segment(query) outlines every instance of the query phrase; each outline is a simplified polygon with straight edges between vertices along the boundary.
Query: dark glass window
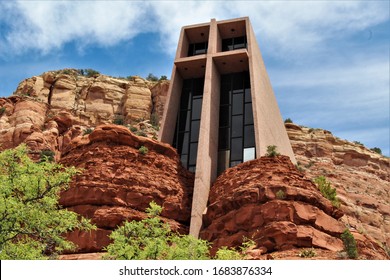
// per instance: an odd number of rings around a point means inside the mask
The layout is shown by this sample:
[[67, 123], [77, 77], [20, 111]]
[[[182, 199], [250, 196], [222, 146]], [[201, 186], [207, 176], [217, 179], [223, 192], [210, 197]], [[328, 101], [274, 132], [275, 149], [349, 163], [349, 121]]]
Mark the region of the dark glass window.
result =
[[178, 115], [175, 133], [175, 137], [173, 141], [173, 146], [176, 147], [180, 155], [183, 166], [191, 170], [195, 170], [199, 134], [202, 103], [204, 81], [203, 77], [198, 79], [192, 79], [184, 80], [180, 104], [180, 110]]
[[242, 138], [233, 138], [231, 141], [231, 156], [230, 160], [232, 161], [236, 161], [244, 159], [243, 158], [243, 153]]
[[224, 150], [229, 149], [230, 145], [230, 129], [229, 127], [219, 128], [219, 150]]
[[222, 51], [230, 51], [232, 50], [246, 48], [247, 46], [247, 41], [246, 36], [242, 36], [240, 37], [231, 38], [223, 39], [222, 42]]
[[230, 106], [222, 106], [220, 107], [220, 111], [219, 126], [222, 127], [229, 126], [230, 124]]
[[192, 56], [196, 55], [205, 54], [207, 53], [208, 43], [206, 42], [200, 42], [202, 43], [198, 43], [190, 44], [189, 47], [188, 52], [188, 56]]
[[190, 146], [190, 152], [189, 165], [195, 165], [196, 163], [197, 151], [198, 147], [198, 143], [197, 142], [195, 143], [191, 143]]
[[219, 133], [218, 146], [219, 150], [218, 167], [218, 172], [221, 172], [228, 166], [232, 167], [244, 161], [255, 158], [255, 141], [253, 113], [250, 86], [249, 72], [243, 72], [241, 73], [230, 74], [221, 76], [221, 93], [219, 119]]
[[245, 106], [245, 125], [252, 124], [254, 123], [252, 107], [252, 103], [246, 103]]
[[244, 129], [244, 148], [254, 147], [255, 146], [255, 142], [254, 127], [255, 126], [251, 125], [249, 126], [245, 126]]
[[202, 98], [193, 98], [192, 109], [192, 120], [199, 119], [200, 119], [201, 115], [202, 102]]
[[235, 115], [237, 116], [232, 116], [232, 137], [242, 137], [243, 125], [243, 119], [242, 115]]
[[232, 115], [243, 114], [243, 95], [242, 93], [240, 94], [233, 94], [232, 105]]

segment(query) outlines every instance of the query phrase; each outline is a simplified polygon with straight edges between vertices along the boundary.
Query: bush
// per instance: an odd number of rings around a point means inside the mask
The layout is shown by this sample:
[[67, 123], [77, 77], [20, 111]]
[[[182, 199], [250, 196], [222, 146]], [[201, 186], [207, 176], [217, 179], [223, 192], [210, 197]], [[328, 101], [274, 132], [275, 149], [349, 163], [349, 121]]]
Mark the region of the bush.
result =
[[286, 118], [288, 119], [285, 119], [284, 123], [293, 123], [293, 122], [290, 118]]
[[189, 236], [184, 236], [173, 233], [168, 224], [164, 223], [159, 217], [163, 208], [152, 201], [146, 211], [148, 216], [145, 220], [126, 222], [120, 227], [111, 233], [110, 237], [113, 241], [106, 249], [109, 259], [134, 260], [140, 260], [185, 259], [200, 260], [208, 258], [209, 242]]
[[299, 257], [304, 258], [311, 258], [316, 256], [316, 252], [315, 252], [314, 248], [309, 248], [311, 249], [302, 249], [298, 255]]
[[0, 116], [2, 116], [6, 111], [6, 107], [1, 107], [0, 110]]
[[159, 80], [162, 81], [163, 81], [167, 80], [167, 76], [163, 75], [162, 75]]
[[275, 195], [276, 195], [277, 198], [282, 200], [286, 198], [286, 195], [284, 191], [282, 190], [278, 190], [280, 191], [277, 191]]
[[158, 113], [154, 112], [155, 113], [152, 113], [150, 117], [150, 121], [151, 125], [155, 128], [158, 128], [159, 126], [159, 117]]
[[147, 137], [147, 135], [145, 131], [142, 130], [137, 132], [136, 131], [136, 135], [144, 137]]
[[121, 116], [116, 116], [114, 120], [113, 121], [114, 124], [119, 125], [123, 125], [124, 123], [123, 117]]
[[349, 258], [354, 259], [358, 258], [358, 255], [356, 241], [354, 237], [349, 230], [350, 229], [346, 229], [341, 235], [341, 238], [343, 242], [344, 246], [344, 248]]
[[129, 129], [131, 132], [135, 133], [138, 129], [135, 127], [134, 126], [130, 126]]
[[141, 146], [139, 149], [139, 153], [143, 155], [146, 155], [148, 152], [148, 148], [144, 146]]
[[92, 128], [86, 128], [85, 130], [84, 128], [83, 135], [91, 134], [92, 133], [94, 129]]
[[267, 151], [266, 156], [271, 157], [275, 157], [281, 154], [277, 152], [277, 146], [273, 145], [269, 145], [268, 147], [267, 145]]
[[146, 78], [146, 80], [156, 82], [158, 81], [158, 77], [157, 77], [151, 73], [149, 73], [149, 74]]
[[321, 193], [324, 197], [331, 201], [332, 205], [336, 207], [340, 207], [340, 203], [337, 197], [337, 195], [336, 188], [332, 188], [331, 184], [326, 179], [324, 176], [320, 176], [316, 178], [315, 177], [314, 181]]
[[[114, 241], [104, 249], [107, 251], [106, 259], [137, 260], [204, 260], [211, 259], [209, 253], [210, 243], [204, 240], [195, 238], [190, 235], [181, 235], [171, 231], [169, 225], [163, 222], [159, 216], [162, 211], [162, 207], [153, 202], [151, 202], [146, 210], [147, 214], [147, 218], [138, 222], [134, 220], [130, 222], [126, 221], [124, 225], [113, 231], [109, 237]], [[225, 260], [232, 259], [237, 260], [242, 258], [241, 253], [245, 254], [248, 249], [255, 244], [252, 240], [244, 242], [240, 250], [230, 249], [226, 247], [220, 248], [216, 253], [215, 259], [221, 259]]]
[[79, 69], [77, 70], [80, 75], [85, 76], [91, 78], [91, 77], [95, 77], [100, 75], [100, 72], [97, 71], [92, 69]]
[[381, 155], [382, 155], [382, 152], [380, 148], [376, 147], [372, 148], [370, 150]]
[[53, 162], [54, 160], [55, 152], [51, 150], [47, 149], [40, 151], [40, 162], [46, 161]]
[[14, 149], [6, 150], [0, 153], [0, 180], [1, 184], [0, 193], [0, 259], [22, 259], [26, 260], [56, 258], [57, 254], [65, 250], [70, 250], [75, 248], [74, 244], [69, 241], [64, 237], [67, 232], [77, 229], [82, 230], [89, 230], [95, 228], [85, 219], [80, 217], [74, 212], [62, 209], [58, 203], [59, 194], [67, 188], [73, 176], [78, 172], [74, 167], [66, 168], [61, 165], [47, 161], [35, 164], [27, 155], [27, 148], [24, 144]]

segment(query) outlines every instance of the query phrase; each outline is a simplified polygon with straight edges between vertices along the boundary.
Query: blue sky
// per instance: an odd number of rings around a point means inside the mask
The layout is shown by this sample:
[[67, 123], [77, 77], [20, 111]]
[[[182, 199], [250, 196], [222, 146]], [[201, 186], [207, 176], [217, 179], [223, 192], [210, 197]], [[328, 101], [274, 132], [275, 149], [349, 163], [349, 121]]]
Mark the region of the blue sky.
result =
[[219, 20], [249, 16], [256, 34], [283, 118], [290, 118], [296, 123], [310, 127], [327, 129], [340, 138], [352, 141], [360, 141], [368, 147], [379, 147], [385, 155], [389, 156], [390, 129], [389, 67], [390, 9], [388, 1], [89, 1], [0, 1], [0, 96], [9, 96], [23, 79], [51, 70], [67, 68], [91, 68], [111, 76], [124, 76], [137, 75], [145, 77], [149, 74], [170, 76], [178, 38], [181, 26], [208, 21], [212, 18]]

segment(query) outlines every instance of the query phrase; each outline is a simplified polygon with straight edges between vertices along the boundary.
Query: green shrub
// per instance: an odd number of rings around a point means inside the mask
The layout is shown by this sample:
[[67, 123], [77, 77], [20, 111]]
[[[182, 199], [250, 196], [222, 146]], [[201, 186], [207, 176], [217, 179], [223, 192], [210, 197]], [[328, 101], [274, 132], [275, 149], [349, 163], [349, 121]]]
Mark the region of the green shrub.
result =
[[290, 119], [292, 118], [288, 118], [286, 119], [285, 119], [284, 123], [292, 123], [294, 122]]
[[284, 191], [282, 190], [278, 190], [275, 195], [276, 195], [277, 198], [282, 200], [286, 198], [286, 195]]
[[113, 121], [114, 124], [119, 125], [123, 125], [124, 123], [123, 117], [121, 116], [116, 116], [114, 120]]
[[94, 228], [89, 221], [79, 216], [74, 212], [62, 208], [58, 202], [60, 193], [68, 188], [72, 178], [78, 171], [73, 167], [67, 167], [47, 161], [36, 163], [29, 158], [26, 145], [22, 145], [14, 149], [9, 149], [0, 153], [0, 180], [1, 184], [0, 193], [0, 260], [10, 259], [15, 260], [52, 259], [57, 257], [59, 253], [65, 250], [69, 251], [75, 248], [74, 244], [65, 239], [66, 233], [76, 229], [83, 230], [89, 230]]
[[138, 129], [136, 127], [132, 126], [131, 127], [130, 125], [129, 130], [134, 133], [137, 132]]
[[40, 162], [46, 161], [51, 162], [55, 161], [54, 160], [54, 158], [55, 154], [54, 151], [47, 149], [45, 149], [40, 152]]
[[145, 131], [141, 130], [137, 132], [136, 131], [136, 135], [140, 136], [147, 137], [147, 135]]
[[146, 78], [146, 80], [155, 82], [158, 81], [158, 77], [157, 77], [151, 73], [150, 72]]
[[144, 146], [141, 146], [139, 149], [139, 153], [143, 155], [146, 155], [148, 152], [148, 148]]
[[150, 123], [154, 128], [158, 128], [159, 126], [159, 116], [157, 112], [155, 112], [151, 114], [150, 119]]
[[1, 107], [0, 110], [0, 116], [2, 116], [6, 111], [6, 107]]
[[271, 157], [275, 157], [281, 154], [277, 152], [277, 146], [275, 145], [270, 145], [268, 146], [267, 147], [267, 151], [266, 156]]
[[354, 237], [350, 231], [348, 230], [350, 229], [346, 229], [341, 235], [341, 238], [343, 242], [344, 246], [344, 248], [349, 258], [354, 259], [358, 258], [358, 255], [356, 241]]
[[382, 155], [382, 152], [380, 148], [376, 147], [372, 148], [370, 150], [381, 155]]
[[159, 80], [162, 81], [163, 81], [167, 80], [167, 76], [163, 75], [162, 75]]
[[85, 130], [84, 128], [83, 135], [91, 134], [92, 133], [94, 129], [92, 128], [86, 128]]
[[361, 146], [364, 146], [364, 144], [358, 141], [353, 141], [353, 143]]
[[92, 69], [78, 69], [77, 71], [80, 75], [85, 76], [90, 78], [91, 77], [95, 77], [100, 75], [100, 72], [97, 71]]
[[311, 258], [316, 256], [316, 252], [315, 252], [314, 248], [309, 248], [311, 249], [302, 249], [298, 255], [299, 257], [304, 258]]
[[315, 177], [314, 181], [321, 193], [324, 197], [331, 201], [332, 205], [336, 207], [340, 207], [340, 203], [337, 197], [337, 195], [336, 188], [332, 188], [331, 184], [326, 179], [324, 176], [320, 176], [316, 178]]

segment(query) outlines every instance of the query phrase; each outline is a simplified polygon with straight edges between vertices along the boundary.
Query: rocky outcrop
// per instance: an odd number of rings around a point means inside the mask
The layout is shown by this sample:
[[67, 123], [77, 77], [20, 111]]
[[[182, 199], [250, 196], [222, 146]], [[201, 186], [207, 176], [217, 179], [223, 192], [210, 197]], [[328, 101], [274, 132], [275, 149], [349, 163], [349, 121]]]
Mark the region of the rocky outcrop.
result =
[[313, 129], [291, 124], [286, 124], [287, 131], [300, 168], [308, 178], [313, 179], [319, 176], [325, 176], [337, 190], [337, 193], [341, 203], [341, 209], [345, 214], [341, 220], [345, 224], [361, 234], [369, 237], [385, 247], [390, 248], [390, 159], [380, 155], [368, 149], [361, 145], [337, 138], [328, 131], [320, 129]]
[[288, 249], [295, 247], [318, 247], [334, 251], [343, 250], [342, 242], [339, 238], [344, 229], [343, 224], [338, 220], [343, 214], [328, 201], [321, 194], [312, 182], [304, 177], [294, 166], [286, 156], [272, 158], [265, 157], [241, 164], [222, 173], [212, 187], [210, 192], [209, 205], [204, 220], [204, 229], [200, 235], [212, 242], [215, 248], [222, 246], [237, 246], [241, 244], [244, 236], [253, 239], [261, 248], [265, 252]]
[[169, 81], [163, 81], [159, 83], [158, 83], [151, 88], [152, 97], [153, 103], [153, 113], [157, 114], [161, 122], [163, 116], [164, 110], [164, 108], [167, 96], [169, 87]]
[[[75, 177], [70, 188], [61, 194], [60, 204], [65, 207], [90, 219], [97, 226], [97, 230], [90, 233], [74, 231], [69, 235], [69, 239], [78, 245], [78, 252], [97, 252], [109, 244], [108, 235], [126, 220], [140, 220], [146, 218], [145, 211], [152, 200], [163, 207], [162, 217], [173, 229], [187, 234], [190, 217], [193, 179], [193, 174], [182, 167], [176, 151], [168, 145], [143, 137], [136, 136], [123, 126], [105, 125], [96, 128], [91, 134], [77, 137], [70, 143], [68, 150], [64, 152], [61, 162], [67, 166], [75, 166], [83, 171]], [[147, 154], [140, 154], [139, 149], [142, 145], [148, 149]]]
[[80, 75], [78, 71], [71, 69], [66, 69], [59, 71], [51, 71], [25, 80], [20, 83], [14, 94], [21, 96], [28, 96], [49, 105], [51, 110], [51, 114], [56, 115], [59, 111], [64, 110], [71, 112], [76, 118], [79, 124], [92, 127], [102, 124], [111, 123], [116, 120], [126, 123], [136, 122], [140, 120], [149, 119], [152, 112], [152, 94], [149, 88], [155, 85], [136, 76], [129, 79], [125, 79], [115, 78], [103, 75], [97, 75], [89, 77]]

